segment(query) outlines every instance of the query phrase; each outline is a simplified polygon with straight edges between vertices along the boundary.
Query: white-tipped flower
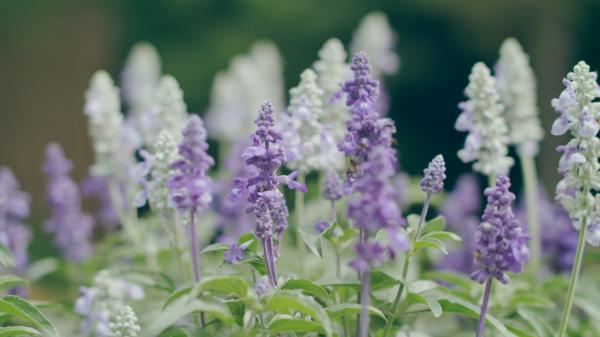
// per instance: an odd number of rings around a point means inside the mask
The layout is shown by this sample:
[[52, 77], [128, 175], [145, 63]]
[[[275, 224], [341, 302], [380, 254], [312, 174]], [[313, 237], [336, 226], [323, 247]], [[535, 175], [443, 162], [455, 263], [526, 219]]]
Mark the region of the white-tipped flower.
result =
[[560, 97], [552, 100], [552, 105], [559, 115], [552, 127], [552, 135], [563, 135], [569, 131], [572, 138], [566, 145], [560, 146], [556, 149], [562, 153], [558, 170], [564, 177], [558, 184], [556, 193], [558, 201], [568, 212], [576, 229], [580, 229], [582, 219], [587, 218], [589, 222], [587, 241], [591, 244], [600, 245], [600, 200], [595, 196], [600, 189], [600, 166], [599, 162], [600, 154], [600, 141], [597, 137], [600, 126], [597, 121], [600, 117], [600, 107], [596, 101], [600, 96], [600, 89], [597, 83], [597, 73], [591, 72], [589, 66], [581, 60], [563, 81], [565, 88], [561, 93]]
[[145, 42], [141, 42], [133, 46], [126, 61], [122, 74], [122, 79], [123, 99], [134, 119], [147, 113], [147, 109], [157, 86], [161, 75], [161, 63], [159, 55], [153, 45]]
[[472, 169], [486, 175], [502, 175], [507, 174], [514, 161], [508, 155], [508, 128], [502, 114], [504, 108], [501, 104], [495, 81], [490, 72], [489, 68], [479, 61], [473, 67], [469, 79], [469, 83], [465, 91], [468, 100], [459, 104], [462, 111], [455, 124], [456, 130], [469, 132], [463, 149], [458, 152], [459, 158], [466, 163], [475, 161]]
[[116, 316], [115, 320], [110, 323], [110, 337], [137, 337], [141, 331], [136, 314], [130, 306], [126, 305], [119, 312]]
[[121, 150], [123, 119], [120, 109], [119, 91], [109, 74], [104, 71], [98, 71], [93, 76], [90, 82], [90, 86], [85, 95], [86, 101], [84, 109], [85, 113], [88, 117], [88, 130], [92, 140], [95, 157], [95, 163], [91, 170], [93, 174], [101, 176], [107, 176], [113, 174], [120, 169], [117, 158]]
[[256, 111], [265, 100], [270, 100], [276, 111], [281, 111], [284, 103], [284, 89], [283, 70], [281, 57], [276, 47], [273, 43], [265, 41], [255, 42], [248, 54], [237, 56], [232, 59], [228, 70], [220, 72], [215, 76], [211, 94], [211, 102], [205, 118], [210, 137], [232, 143], [240, 139], [246, 139], [254, 130], [254, 121]]
[[[314, 71], [309, 68], [302, 72], [300, 82], [298, 86], [290, 90], [290, 103], [286, 117], [283, 122], [284, 147], [290, 156], [287, 166], [292, 169], [306, 173], [313, 170], [320, 170], [333, 167], [338, 167], [343, 161], [341, 154], [335, 147], [335, 142], [321, 123], [320, 119], [323, 113], [321, 97], [323, 92], [317, 85], [317, 77]], [[332, 148], [336, 151], [327, 151]]]
[[352, 54], [359, 52], [364, 52], [369, 58], [372, 68], [372, 75], [379, 79], [384, 75], [391, 75], [397, 72], [400, 62], [399, 57], [394, 50], [396, 43], [396, 34], [392, 29], [386, 15], [380, 12], [373, 12], [368, 14], [363, 18], [353, 36], [351, 47]]
[[539, 144], [544, 134], [539, 117], [539, 110], [537, 104], [537, 89], [535, 77], [529, 63], [529, 58], [515, 38], [509, 38], [504, 41], [500, 50], [500, 56], [496, 68], [496, 82], [502, 102], [505, 107], [505, 117], [509, 130], [509, 139], [511, 143], [516, 145], [519, 152], [524, 155], [535, 156], [538, 152]]
[[322, 118], [323, 124], [329, 128], [336, 141], [339, 142], [344, 136], [346, 129], [345, 123], [350, 117], [350, 111], [341, 100], [334, 99], [334, 97], [341, 89], [341, 84], [351, 78], [352, 74], [349, 66], [346, 62], [347, 55], [343, 45], [340, 40], [333, 38], [327, 41], [319, 51], [319, 59], [314, 63], [313, 67], [318, 76], [317, 81], [318, 85], [323, 91], [323, 108], [324, 112]]
[[187, 107], [184, 101], [183, 92], [175, 78], [169, 75], [164, 75], [160, 80], [153, 97], [150, 108], [144, 119], [144, 122], [141, 128], [143, 133], [144, 142], [149, 148], [156, 142], [157, 136], [161, 130], [165, 130], [177, 143], [181, 138], [181, 131], [187, 122], [188, 116]]

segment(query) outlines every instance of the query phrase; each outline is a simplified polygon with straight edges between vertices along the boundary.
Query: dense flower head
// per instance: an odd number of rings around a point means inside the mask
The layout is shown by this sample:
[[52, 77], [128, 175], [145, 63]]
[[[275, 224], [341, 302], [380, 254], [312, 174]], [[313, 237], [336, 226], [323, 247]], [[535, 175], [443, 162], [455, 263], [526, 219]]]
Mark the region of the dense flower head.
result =
[[280, 128], [284, 139], [283, 143], [288, 157], [287, 167], [305, 173], [315, 170], [322, 170], [328, 167], [340, 168], [343, 163], [343, 156], [335, 147], [335, 141], [328, 128], [322, 122], [323, 111], [321, 98], [324, 91], [317, 86], [317, 76], [313, 70], [307, 69], [301, 73], [299, 86], [290, 89], [290, 103]]
[[276, 45], [269, 41], [258, 41], [251, 46], [250, 50], [247, 54], [235, 56], [231, 61], [227, 70], [219, 72], [215, 77], [212, 88], [209, 108], [206, 115], [206, 120], [209, 136], [226, 142], [233, 143], [247, 138], [254, 130], [253, 121], [255, 117], [256, 108], [269, 96], [277, 112], [284, 107], [285, 88], [283, 74], [283, 62]]
[[475, 244], [473, 234], [479, 223], [479, 213], [481, 205], [479, 181], [474, 174], [467, 173], [460, 176], [456, 182], [453, 189], [448, 195], [441, 207], [441, 214], [445, 217], [448, 229], [458, 234], [462, 238], [461, 247], [449, 249], [449, 254], [443, 257], [438, 266], [443, 269], [448, 269], [466, 273], [472, 271], [475, 266], [473, 259], [473, 253]]
[[69, 260], [81, 261], [89, 257], [92, 251], [91, 239], [94, 225], [92, 217], [81, 211], [81, 195], [77, 184], [69, 175], [73, 165], [65, 156], [62, 148], [57, 143], [51, 143], [47, 146], [43, 168], [48, 180], [46, 195], [48, 205], [51, 209], [51, 217], [44, 222], [44, 229], [55, 235], [54, 241], [57, 246]]
[[332, 38], [326, 41], [322, 48], [318, 51], [319, 59], [314, 63], [313, 68], [317, 74], [317, 84], [323, 91], [322, 99], [323, 103], [323, 124], [329, 127], [331, 133], [336, 141], [340, 141], [343, 137], [345, 130], [345, 123], [350, 117], [350, 111], [340, 100], [335, 99], [336, 93], [340, 90], [340, 85], [350, 79], [352, 74], [349, 66], [346, 61], [347, 54], [342, 43], [339, 39]]
[[[405, 237], [397, 231], [405, 222], [397, 205], [395, 192], [389, 182], [395, 172], [393, 164], [390, 160], [386, 148], [380, 145], [374, 148], [366, 161], [361, 164], [359, 176], [354, 185], [354, 192], [360, 193], [348, 203], [347, 215], [364, 234], [365, 238], [364, 242], [359, 242], [356, 247], [358, 258], [351, 263], [352, 268], [362, 271], [376, 266], [382, 261], [394, 256], [397, 251], [402, 251], [408, 248], [408, 243]], [[388, 246], [376, 241], [372, 241], [368, 236], [381, 229], [386, 229], [390, 235], [390, 242]]]
[[343, 187], [343, 182], [340, 177], [338, 173], [334, 170], [328, 170], [325, 175], [323, 183], [323, 189], [322, 194], [325, 199], [331, 201], [336, 201], [342, 198], [344, 194]]
[[[352, 111], [352, 117], [347, 122], [347, 132], [343, 140], [338, 145], [338, 149], [353, 160], [357, 166], [366, 161], [368, 156], [376, 146], [381, 145], [387, 150], [389, 159], [395, 164], [396, 160], [396, 152], [391, 146], [395, 128], [393, 120], [381, 118], [375, 109], [375, 103], [378, 93], [378, 82], [372, 79], [369, 72], [370, 68], [366, 55], [358, 52], [354, 57], [352, 62], [353, 78], [342, 85], [342, 93], [347, 95], [346, 104]], [[347, 185], [351, 186], [357, 175], [353, 172], [349, 172], [347, 179]]]
[[125, 305], [119, 312], [113, 321], [109, 324], [110, 330], [110, 337], [137, 337], [141, 330], [140, 326], [138, 324], [138, 320], [136, 315], [132, 308], [128, 305]]
[[287, 219], [288, 211], [283, 194], [278, 189], [279, 184], [284, 184], [293, 189], [299, 189], [305, 193], [306, 187], [294, 180], [298, 172], [294, 172], [288, 176], [277, 175], [277, 170], [286, 160], [286, 156], [282, 146], [282, 136], [275, 128], [275, 122], [273, 106], [270, 102], [265, 102], [261, 107], [255, 122], [258, 128], [251, 138], [252, 144], [242, 153], [242, 157], [247, 165], [255, 166], [257, 170], [256, 174], [248, 178], [240, 177], [236, 179], [235, 185], [230, 195], [230, 200], [234, 202], [245, 197], [250, 204], [246, 212], [253, 214], [256, 224], [256, 236], [262, 239], [269, 238], [276, 234], [280, 235], [287, 226]]
[[372, 58], [374, 67], [373, 72], [375, 77], [379, 78], [383, 75], [391, 75], [397, 72], [400, 64], [399, 57], [394, 50], [396, 43], [396, 33], [393, 31], [385, 14], [378, 12], [372, 12], [364, 17], [354, 34], [351, 45], [351, 50], [355, 53], [360, 51], [364, 52]]
[[505, 107], [504, 115], [508, 125], [510, 142], [516, 145], [520, 153], [531, 156], [537, 155], [539, 144], [544, 134], [539, 116], [539, 110], [537, 106], [537, 87], [534, 74], [529, 63], [529, 58], [515, 38], [508, 38], [503, 43], [500, 49], [500, 57], [496, 66], [496, 82], [502, 103]]
[[427, 168], [423, 170], [424, 174], [420, 182], [420, 187], [422, 191], [427, 193], [436, 194], [440, 193], [443, 189], [444, 185], [444, 181], [446, 177], [445, 173], [446, 169], [444, 159], [442, 155], [438, 155], [432, 159]]
[[20, 189], [19, 183], [11, 170], [7, 167], [0, 167], [0, 243], [11, 250], [15, 263], [15, 267], [17, 271], [23, 271], [26, 266], [28, 261], [27, 248], [31, 239], [31, 231], [22, 221], [29, 216], [30, 210], [30, 198], [28, 194]]
[[182, 132], [183, 138], [178, 147], [179, 158], [172, 162], [171, 167], [175, 172], [173, 177], [169, 179], [168, 186], [171, 192], [171, 196], [174, 203], [180, 211], [189, 211], [193, 212], [205, 209], [208, 207], [212, 199], [211, 190], [211, 180], [207, 173], [208, 169], [213, 166], [214, 162], [213, 158], [208, 153], [208, 144], [206, 141], [206, 132], [203, 121], [196, 115], [192, 115], [189, 119], [186, 126]]
[[507, 174], [514, 161], [508, 155], [508, 128], [502, 114], [504, 108], [501, 103], [495, 80], [492, 76], [489, 69], [485, 64], [478, 62], [473, 67], [469, 79], [469, 83], [465, 91], [468, 100], [459, 104], [462, 111], [455, 124], [455, 128], [459, 131], [465, 131], [469, 133], [465, 141], [464, 146], [458, 153], [458, 157], [465, 163], [474, 162], [472, 169], [486, 175], [498, 175]]
[[94, 277], [92, 287], [80, 287], [80, 297], [76, 300], [74, 309], [77, 314], [84, 317], [80, 330], [81, 336], [87, 336], [91, 334], [98, 337], [109, 337], [111, 332], [110, 322], [116, 318], [128, 301], [135, 300], [142, 300], [145, 296], [144, 290], [136, 284], [124, 280], [116, 276], [114, 272], [107, 270], [100, 270]]
[[154, 46], [146, 42], [140, 42], [133, 46], [128, 56], [123, 70], [121, 76], [121, 81], [123, 89], [123, 99], [129, 108], [129, 113], [133, 115], [135, 119], [141, 117], [147, 113], [148, 105], [151, 100], [161, 75], [161, 61], [158, 53]]
[[600, 164], [597, 160], [600, 156], [600, 140], [596, 137], [600, 127], [597, 121], [600, 117], [600, 110], [595, 102], [600, 96], [600, 88], [597, 83], [597, 73], [591, 72], [589, 66], [581, 60], [573, 69], [563, 81], [565, 88], [558, 99], [552, 99], [552, 105], [559, 115], [552, 127], [552, 135], [562, 135], [569, 131], [572, 139], [565, 145], [560, 146], [556, 149], [561, 153], [558, 171], [564, 177], [557, 185], [556, 198], [569, 214], [575, 228], [579, 230], [582, 221], [588, 221], [588, 234], [586, 240], [593, 245], [600, 245], [600, 216], [597, 198], [593, 195], [600, 189]]
[[487, 199], [487, 204], [480, 224], [475, 233], [475, 261], [478, 269], [471, 274], [472, 278], [480, 283], [484, 283], [491, 278], [495, 278], [505, 284], [509, 282], [509, 278], [506, 273], [511, 272], [520, 273], [529, 257], [529, 250], [527, 246], [528, 236], [523, 233], [519, 222], [512, 211], [512, 204], [516, 196], [510, 192], [510, 179], [506, 176], [500, 176], [496, 178], [495, 186], [487, 188], [484, 192]]

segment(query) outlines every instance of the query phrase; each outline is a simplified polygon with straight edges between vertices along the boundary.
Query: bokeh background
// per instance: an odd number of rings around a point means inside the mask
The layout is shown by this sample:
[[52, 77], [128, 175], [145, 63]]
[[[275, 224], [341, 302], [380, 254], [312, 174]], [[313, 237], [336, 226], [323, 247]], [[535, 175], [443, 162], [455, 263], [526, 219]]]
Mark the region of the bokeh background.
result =
[[[600, 45], [598, 41], [600, 0], [544, 0], [459, 1], [437, 0], [383, 1], [311, 0], [295, 1], [267, 0], [240, 1], [226, 0], [207, 1], [179, 0], [0, 0], [0, 165], [8, 165], [13, 169], [24, 188], [34, 195], [34, 208], [42, 208], [45, 179], [39, 170], [45, 144], [50, 141], [59, 141], [76, 164], [75, 176], [78, 180], [85, 176], [92, 154], [86, 131], [86, 122], [82, 112], [83, 98], [91, 74], [98, 69], [105, 69], [117, 78], [130, 46], [139, 41], [147, 41], [157, 46], [163, 61], [163, 71], [173, 75], [180, 81], [190, 111], [202, 114], [208, 105], [212, 78], [218, 70], [225, 69], [232, 56], [246, 52], [253, 41], [264, 38], [274, 41], [285, 59], [285, 74], [287, 89], [296, 84], [300, 71], [312, 64], [321, 45], [330, 37], [337, 37], [347, 44], [361, 18], [372, 10], [384, 11], [398, 35], [397, 50], [401, 58], [401, 70], [386, 82], [392, 98], [391, 116], [396, 120], [398, 144], [403, 169], [412, 174], [419, 174], [430, 158], [440, 152], [446, 157], [451, 185], [457, 174], [470, 169], [456, 158], [456, 152], [462, 145], [465, 134], [454, 131], [453, 127], [471, 66], [477, 61], [483, 61], [490, 66], [495, 62], [501, 42], [508, 36], [515, 36], [531, 56], [532, 65], [539, 81], [539, 100], [544, 126], [547, 131], [554, 117], [549, 101], [561, 91], [561, 79], [577, 60], [584, 59], [596, 70], [600, 65]], [[562, 141], [556, 137], [546, 136], [538, 163], [542, 181], [551, 192], [557, 180], [555, 147]], [[519, 187], [519, 168], [515, 165], [513, 175]]]

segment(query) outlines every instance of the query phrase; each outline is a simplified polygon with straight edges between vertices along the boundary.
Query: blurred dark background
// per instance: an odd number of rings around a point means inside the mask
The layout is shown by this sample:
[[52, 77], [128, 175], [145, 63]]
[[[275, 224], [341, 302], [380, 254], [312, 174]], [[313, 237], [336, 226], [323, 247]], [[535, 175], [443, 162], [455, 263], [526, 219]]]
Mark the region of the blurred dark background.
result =
[[[82, 112], [83, 98], [91, 74], [98, 69], [105, 69], [117, 78], [130, 46], [141, 40], [153, 43], [161, 54], [164, 72], [172, 74], [180, 81], [190, 111], [202, 113], [207, 108], [212, 78], [217, 71], [226, 68], [231, 57], [247, 51], [253, 41], [264, 37], [274, 41], [285, 59], [285, 73], [287, 88], [295, 85], [300, 71], [312, 64], [321, 45], [330, 37], [337, 37], [347, 44], [360, 19], [373, 9], [385, 12], [398, 35], [397, 49], [401, 59], [401, 68], [398, 74], [386, 80], [392, 99], [391, 116], [397, 121], [399, 150], [403, 169], [417, 175], [435, 153], [443, 153], [447, 159], [449, 176], [452, 181], [459, 173], [471, 169], [456, 158], [456, 151], [462, 146], [465, 134], [454, 131], [453, 127], [471, 66], [480, 59], [491, 67], [497, 58], [499, 46], [506, 37], [515, 36], [531, 56], [532, 64], [539, 81], [539, 101], [542, 111], [544, 127], [547, 131], [554, 117], [548, 101], [562, 90], [561, 79], [577, 60], [584, 59], [596, 70], [600, 65], [600, 47], [595, 33], [600, 27], [597, 17], [600, 1], [588, 0], [540, 0], [462, 1], [433, 0], [387, 1], [306, 1], [256, 0], [252, 1], [132, 0], [83, 1], [79, 0], [0, 0], [0, 165], [10, 165], [25, 188], [36, 197], [35, 207], [41, 207], [44, 179], [39, 170], [45, 144], [50, 141], [59, 141], [76, 164], [75, 177], [84, 177], [92, 158], [85, 119]], [[557, 180], [555, 147], [563, 140], [547, 135], [538, 164], [544, 184], [551, 190]], [[512, 172], [518, 184], [521, 175], [516, 165]]]

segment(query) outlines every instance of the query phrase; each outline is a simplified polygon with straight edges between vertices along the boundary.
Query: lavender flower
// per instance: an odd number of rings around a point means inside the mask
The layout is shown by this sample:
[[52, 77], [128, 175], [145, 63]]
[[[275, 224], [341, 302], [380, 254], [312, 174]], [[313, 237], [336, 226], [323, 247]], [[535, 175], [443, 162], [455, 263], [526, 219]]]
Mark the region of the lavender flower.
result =
[[484, 283], [494, 277], [504, 284], [509, 283], [509, 278], [506, 273], [511, 272], [520, 273], [529, 256], [529, 252], [526, 243], [529, 238], [523, 233], [519, 222], [514, 215], [511, 206], [515, 198], [514, 194], [509, 191], [510, 179], [505, 176], [499, 176], [496, 180], [495, 186], [486, 189], [484, 193], [487, 198], [487, 205], [483, 215], [481, 223], [475, 234], [476, 247], [475, 252], [475, 261], [479, 268], [471, 274], [471, 278], [480, 283]]
[[597, 83], [597, 74], [590, 71], [590, 67], [583, 61], [578, 63], [563, 81], [565, 88], [558, 99], [552, 99], [552, 105], [559, 114], [552, 127], [552, 135], [563, 135], [569, 130], [572, 138], [567, 144], [556, 148], [562, 154], [559, 164], [559, 173], [564, 177], [557, 186], [556, 193], [556, 198], [569, 214], [575, 228], [579, 230], [583, 221], [587, 218], [587, 242], [593, 245], [600, 245], [600, 233], [599, 208], [593, 194], [599, 190], [600, 182], [600, 164], [597, 160], [600, 156], [600, 141], [596, 136], [600, 127], [596, 120], [600, 117], [600, 111], [594, 101], [600, 96], [600, 89]]
[[326, 173], [323, 184], [323, 190], [322, 195], [324, 199], [331, 201], [336, 201], [342, 198], [344, 194], [343, 191], [343, 182], [340, 178], [337, 172], [333, 170], [328, 170]]
[[85, 198], [93, 198], [97, 199], [98, 205], [98, 210], [95, 216], [95, 223], [99, 224], [107, 232], [113, 231], [119, 223], [119, 218], [115, 210], [111, 200], [110, 192], [107, 180], [105, 178], [91, 175], [88, 175], [82, 182], [80, 187], [82, 196]]
[[75, 261], [82, 261], [88, 258], [92, 251], [91, 239], [94, 223], [92, 217], [81, 211], [81, 196], [77, 185], [69, 175], [72, 169], [72, 163], [65, 157], [62, 147], [56, 143], [51, 143], [47, 145], [43, 170], [48, 179], [48, 185], [46, 194], [47, 202], [51, 210], [51, 217], [45, 221], [44, 226], [45, 230], [55, 235], [54, 242], [68, 259]]
[[473, 252], [475, 248], [475, 244], [473, 234], [479, 224], [478, 215], [481, 206], [479, 181], [475, 175], [466, 173], [460, 176], [455, 184], [454, 189], [449, 194], [442, 205], [441, 210], [441, 214], [446, 218], [446, 222], [450, 230], [458, 234], [462, 239], [462, 246], [457, 248], [451, 249], [448, 255], [444, 256], [440, 262], [439, 267], [465, 273], [471, 272], [475, 267], [473, 259]]
[[497, 91], [495, 80], [491, 75], [489, 70], [482, 62], [475, 64], [469, 77], [469, 84], [465, 90], [468, 100], [459, 104], [462, 111], [455, 124], [456, 131], [466, 131], [470, 134], [466, 137], [464, 148], [458, 152], [458, 156], [464, 163], [475, 162], [472, 169], [486, 175], [490, 176], [506, 174], [513, 163], [513, 159], [508, 156], [508, 129], [502, 114], [504, 108], [500, 102], [500, 97]]
[[[386, 118], [380, 118], [375, 109], [375, 105], [378, 94], [378, 81], [372, 79], [370, 75], [370, 66], [366, 54], [358, 53], [353, 57], [351, 69], [354, 75], [353, 79], [344, 83], [341, 90], [346, 96], [346, 105], [352, 110], [352, 117], [347, 123], [347, 132], [343, 141], [338, 144], [338, 149], [353, 160], [358, 167], [366, 160], [374, 147], [381, 145], [388, 151], [388, 158], [395, 164], [397, 155], [391, 146], [392, 138], [395, 128], [393, 121]], [[346, 184], [351, 187], [352, 181], [357, 178], [355, 172], [349, 172]]]
[[227, 264], [236, 264], [240, 262], [244, 257], [244, 250], [239, 245], [234, 243], [230, 247], [224, 254], [224, 259]]
[[237, 178], [235, 187], [229, 196], [232, 201], [240, 200], [245, 197], [250, 204], [246, 211], [254, 216], [256, 225], [255, 233], [263, 245], [267, 267], [270, 273], [272, 285], [276, 285], [274, 253], [272, 242], [273, 235], [280, 236], [287, 225], [287, 219], [288, 211], [283, 194], [279, 191], [278, 186], [284, 184], [293, 189], [299, 189], [305, 193], [306, 187], [294, 180], [297, 174], [293, 173], [288, 176], [279, 176], [276, 172], [281, 165], [287, 160], [282, 147], [282, 135], [275, 130], [275, 123], [273, 107], [270, 102], [265, 102], [261, 107], [259, 114], [255, 122], [258, 128], [252, 136], [252, 145], [242, 153], [242, 157], [247, 165], [255, 166], [258, 171], [255, 176], [248, 178]]
[[427, 168], [424, 171], [424, 175], [420, 183], [421, 190], [426, 193], [434, 194], [438, 194], [443, 190], [444, 182], [446, 177], [445, 172], [446, 171], [444, 159], [442, 155], [437, 155], [429, 164]]
[[20, 190], [19, 184], [11, 170], [7, 167], [0, 167], [0, 243], [11, 250], [15, 263], [15, 268], [18, 273], [24, 271], [28, 261], [27, 250], [31, 237], [31, 231], [22, 221], [29, 216], [30, 210], [30, 198], [28, 194]]
[[206, 171], [214, 164], [213, 158], [207, 153], [208, 147], [204, 125], [200, 117], [194, 115], [190, 117], [186, 126], [182, 131], [183, 139], [178, 148], [179, 154], [181, 158], [174, 161], [171, 166], [176, 172], [174, 176], [168, 181], [168, 186], [171, 191], [172, 200], [178, 209], [182, 212], [190, 212], [194, 213], [200, 210], [206, 209], [209, 205], [212, 199], [210, 191], [211, 180]]

